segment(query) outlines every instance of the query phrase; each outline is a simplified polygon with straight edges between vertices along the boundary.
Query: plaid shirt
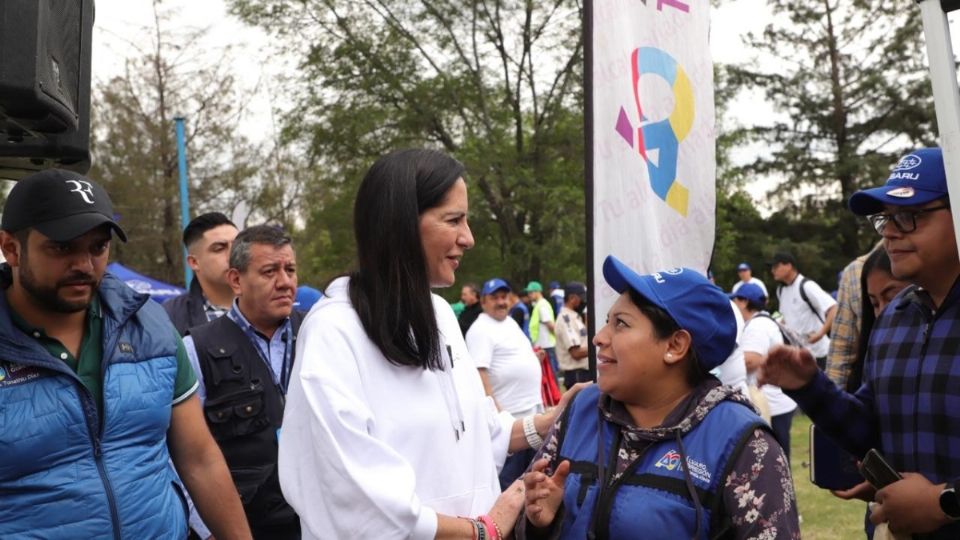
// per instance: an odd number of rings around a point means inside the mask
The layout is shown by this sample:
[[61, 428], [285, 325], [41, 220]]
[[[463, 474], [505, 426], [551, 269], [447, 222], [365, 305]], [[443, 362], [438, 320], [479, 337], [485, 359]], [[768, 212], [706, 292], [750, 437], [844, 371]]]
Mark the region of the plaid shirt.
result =
[[[936, 484], [960, 479], [960, 279], [954, 284], [939, 310], [935, 310], [927, 292], [914, 286], [906, 288], [879, 317], [871, 334], [864, 370], [864, 383], [855, 395], [842, 392], [821, 373], [805, 388], [789, 393], [819, 426], [856, 456], [862, 456], [871, 448], [876, 447], [898, 471], [919, 472]], [[960, 538], [959, 521], [923, 538]]]
[[838, 291], [838, 307], [830, 336], [830, 346], [826, 363], [827, 376], [840, 388], [845, 388], [851, 372], [851, 367], [858, 357], [858, 341], [861, 323], [862, 301], [860, 278], [865, 258], [861, 257], [852, 262], [843, 270]]

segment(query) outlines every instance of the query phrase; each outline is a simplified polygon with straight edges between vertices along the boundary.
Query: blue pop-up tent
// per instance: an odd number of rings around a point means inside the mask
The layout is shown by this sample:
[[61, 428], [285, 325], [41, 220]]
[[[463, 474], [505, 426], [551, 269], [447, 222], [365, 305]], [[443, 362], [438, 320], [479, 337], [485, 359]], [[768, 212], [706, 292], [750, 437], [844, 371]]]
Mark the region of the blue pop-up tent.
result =
[[153, 300], [161, 303], [173, 297], [183, 294], [185, 290], [177, 286], [165, 283], [138, 273], [118, 263], [114, 262], [107, 265], [107, 271], [120, 279], [137, 292], [149, 294]]

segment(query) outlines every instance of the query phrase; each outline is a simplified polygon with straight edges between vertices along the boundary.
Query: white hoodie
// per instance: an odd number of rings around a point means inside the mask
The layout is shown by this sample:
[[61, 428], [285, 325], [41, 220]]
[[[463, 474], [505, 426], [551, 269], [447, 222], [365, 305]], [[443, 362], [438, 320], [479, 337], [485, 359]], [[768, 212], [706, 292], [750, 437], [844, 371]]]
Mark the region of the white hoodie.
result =
[[301, 518], [304, 539], [335, 538], [434, 539], [438, 514], [473, 517], [489, 511], [500, 492], [497, 471], [506, 457], [513, 420], [509, 413], [498, 413], [492, 400], [485, 395], [475, 364], [468, 353], [453, 311], [443, 299], [433, 294], [433, 302], [442, 339], [452, 354], [453, 370], [435, 371], [392, 365], [369, 340], [348, 298], [348, 278], [339, 278], [331, 284], [303, 322], [298, 338], [297, 352], [279, 440], [279, 473], [284, 496]]

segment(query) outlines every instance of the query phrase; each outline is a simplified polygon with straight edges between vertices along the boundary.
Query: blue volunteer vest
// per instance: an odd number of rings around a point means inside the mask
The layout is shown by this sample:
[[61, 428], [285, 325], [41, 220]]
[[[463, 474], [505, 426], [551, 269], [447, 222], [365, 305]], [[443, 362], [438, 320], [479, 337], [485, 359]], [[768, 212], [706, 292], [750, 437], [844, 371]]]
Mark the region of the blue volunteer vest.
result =
[[12, 325], [5, 296], [0, 294], [0, 497], [0, 537], [61, 538], [108, 539], [185, 538], [187, 533], [187, 509], [181, 485], [170, 464], [166, 441], [177, 370], [175, 331], [161, 307], [108, 274], [104, 277], [100, 290], [103, 317], [103, 418], [99, 417], [94, 399], [70, 368]]
[[[561, 539], [586, 539], [592, 526], [595, 539], [618, 539], [671, 540], [695, 538], [697, 527], [696, 507], [689, 493], [682, 465], [681, 450], [675, 438], [653, 443], [613, 486], [607, 486], [599, 502], [598, 461], [599, 388], [592, 386], [578, 394], [563, 427], [563, 434], [559, 455], [572, 463], [571, 472], [565, 481], [564, 508]], [[722, 494], [722, 484], [735, 457], [754, 429], [765, 425], [755, 413], [746, 406], [732, 401], [723, 401], [715, 406], [699, 424], [682, 437], [683, 452], [689, 466], [689, 473], [702, 507], [699, 538], [706, 539], [717, 532], [722, 523], [718, 515]], [[604, 455], [605, 475], [609, 476], [617, 461], [611, 454], [620, 427], [603, 420]]]

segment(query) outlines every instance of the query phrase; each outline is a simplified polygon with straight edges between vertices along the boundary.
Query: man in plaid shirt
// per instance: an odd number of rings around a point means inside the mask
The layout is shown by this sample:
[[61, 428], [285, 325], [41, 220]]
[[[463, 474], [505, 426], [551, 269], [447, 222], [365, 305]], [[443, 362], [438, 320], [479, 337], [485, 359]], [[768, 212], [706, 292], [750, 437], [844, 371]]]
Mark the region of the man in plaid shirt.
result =
[[883, 239], [895, 277], [912, 282], [879, 316], [870, 338], [861, 387], [853, 394], [843, 392], [818, 370], [813, 358], [804, 351], [782, 348], [769, 356], [764, 371], [765, 381], [785, 388], [816, 424], [853, 454], [860, 457], [875, 447], [904, 478], [874, 493], [865, 486], [850, 494], [878, 502], [870, 518], [876, 524], [887, 522], [892, 532], [912, 533], [916, 539], [960, 539], [960, 393], [960, 262], [949, 203], [941, 149], [928, 147], [902, 157], [884, 186], [855, 193], [848, 202], [852, 212], [868, 217]]

